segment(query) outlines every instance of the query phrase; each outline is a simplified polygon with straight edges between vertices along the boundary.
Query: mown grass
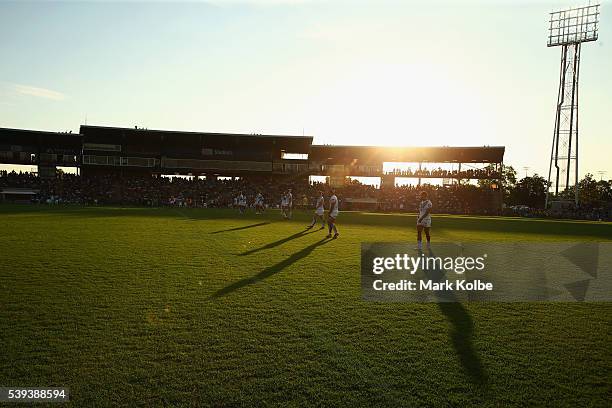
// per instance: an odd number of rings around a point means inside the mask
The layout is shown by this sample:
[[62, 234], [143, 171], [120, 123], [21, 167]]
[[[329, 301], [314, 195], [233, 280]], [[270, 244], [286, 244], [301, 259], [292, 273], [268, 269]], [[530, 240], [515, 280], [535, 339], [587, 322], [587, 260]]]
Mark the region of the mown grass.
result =
[[[277, 213], [241, 216], [229, 210], [101, 208], [57, 208], [0, 206], [0, 291], [0, 386], [68, 386], [74, 406], [205, 406], [272, 405], [295, 406], [609, 406], [612, 389], [612, 305], [608, 303], [477, 303], [455, 304], [375, 303], [361, 301], [359, 266], [361, 241], [413, 241], [414, 216], [344, 213], [339, 217], [340, 240], [326, 240], [322, 231], [302, 232], [310, 214], [297, 213], [293, 221], [281, 221]], [[438, 216], [434, 218], [434, 239], [447, 241], [482, 240], [558, 241], [612, 240], [612, 224], [539, 220]]]

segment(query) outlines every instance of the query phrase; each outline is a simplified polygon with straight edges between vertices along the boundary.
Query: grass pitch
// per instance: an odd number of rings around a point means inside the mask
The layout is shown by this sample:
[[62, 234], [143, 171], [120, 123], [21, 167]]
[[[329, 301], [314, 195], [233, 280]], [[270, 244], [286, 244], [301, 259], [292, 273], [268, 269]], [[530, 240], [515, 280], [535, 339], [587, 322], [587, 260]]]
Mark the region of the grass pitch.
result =
[[[0, 206], [0, 344], [0, 386], [65, 386], [71, 388], [71, 406], [183, 405], [188, 406], [286, 405], [363, 406], [609, 406], [612, 395], [612, 303], [476, 303], [456, 304], [374, 303], [361, 301], [359, 263], [361, 241], [414, 241], [414, 216], [353, 213], [341, 213], [338, 222], [340, 240], [324, 240], [324, 231], [303, 231], [311, 213], [297, 213], [292, 221], [281, 221], [278, 212], [241, 216], [229, 210], [98, 208], [59, 208]], [[612, 240], [612, 224], [480, 217], [434, 216], [433, 238], [440, 241], [499, 240], [559, 241]]]

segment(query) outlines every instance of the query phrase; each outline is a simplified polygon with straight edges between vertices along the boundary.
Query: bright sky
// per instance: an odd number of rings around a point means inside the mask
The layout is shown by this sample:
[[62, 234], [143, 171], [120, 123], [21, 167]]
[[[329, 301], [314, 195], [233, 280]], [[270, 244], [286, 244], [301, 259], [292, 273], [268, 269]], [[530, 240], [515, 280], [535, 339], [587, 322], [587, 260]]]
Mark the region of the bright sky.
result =
[[[555, 9], [587, 3], [507, 1], [431, 1], [215, 0], [199, 2], [14, 2], [0, 0], [0, 126], [59, 131], [76, 130], [86, 119], [89, 124], [203, 131], [313, 135], [316, 143], [335, 144], [438, 145], [506, 145], [506, 162], [524, 174], [524, 165], [541, 174], [547, 174], [557, 93], [560, 48], [546, 48], [548, 13]], [[612, 3], [603, 1], [599, 42], [583, 45], [580, 85], [581, 173], [607, 171], [606, 178], [612, 178], [611, 96], [612, 90]]]

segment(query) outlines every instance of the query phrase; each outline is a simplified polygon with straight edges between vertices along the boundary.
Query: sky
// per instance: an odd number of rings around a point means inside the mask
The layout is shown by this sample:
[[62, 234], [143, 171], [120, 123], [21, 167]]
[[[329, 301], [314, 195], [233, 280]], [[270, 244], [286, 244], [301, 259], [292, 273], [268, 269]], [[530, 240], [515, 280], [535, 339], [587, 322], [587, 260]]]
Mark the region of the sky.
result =
[[[582, 4], [559, 1], [433, 1], [217, 0], [193, 2], [14, 1], [0, 0], [0, 127], [77, 132], [81, 124], [213, 132], [312, 135], [316, 144], [427, 146], [506, 146], [505, 162], [523, 173], [547, 175], [553, 130], [561, 49], [546, 47], [549, 11]], [[602, 2], [599, 41], [583, 44], [580, 76], [580, 171], [612, 178], [612, 121], [612, 1]]]

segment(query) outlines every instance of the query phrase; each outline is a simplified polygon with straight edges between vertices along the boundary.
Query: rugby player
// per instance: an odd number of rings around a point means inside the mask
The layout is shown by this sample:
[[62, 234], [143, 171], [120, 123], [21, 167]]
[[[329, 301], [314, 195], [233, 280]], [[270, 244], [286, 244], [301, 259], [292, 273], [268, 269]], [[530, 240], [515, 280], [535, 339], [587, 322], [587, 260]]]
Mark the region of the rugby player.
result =
[[320, 191], [320, 195], [316, 202], [314, 216], [313, 214], [312, 223], [306, 227], [307, 230], [313, 228], [318, 219], [321, 223], [320, 229], [325, 229], [324, 208], [324, 196], [323, 191]]
[[419, 213], [417, 219], [416, 227], [417, 229], [417, 249], [422, 251], [422, 232], [425, 231], [427, 242], [427, 248], [430, 249], [430, 240], [431, 216], [432, 202], [428, 199], [428, 195], [426, 191], [422, 191], [420, 194], [420, 201], [418, 209]]
[[237, 201], [240, 213], [243, 214], [246, 212], [247, 205], [247, 201], [246, 196], [245, 197], [241, 191], [237, 199]]
[[287, 194], [287, 218], [291, 219], [292, 215], [293, 199], [292, 190], [290, 189], [288, 189]]
[[327, 238], [332, 238], [332, 231], [334, 232], [333, 239], [338, 238], [339, 234], [337, 228], [335, 224], [339, 211], [339, 206], [338, 199], [335, 193], [335, 189], [332, 189], [331, 192], [332, 194], [329, 201], [328, 225], [329, 231]]
[[282, 195], [281, 198], [281, 214], [283, 218], [287, 219], [287, 215], [288, 197], [285, 191]]
[[262, 192], [258, 192], [255, 199], [255, 206], [256, 214], [260, 214], [264, 212], [264, 199], [262, 194], [260, 193]]

